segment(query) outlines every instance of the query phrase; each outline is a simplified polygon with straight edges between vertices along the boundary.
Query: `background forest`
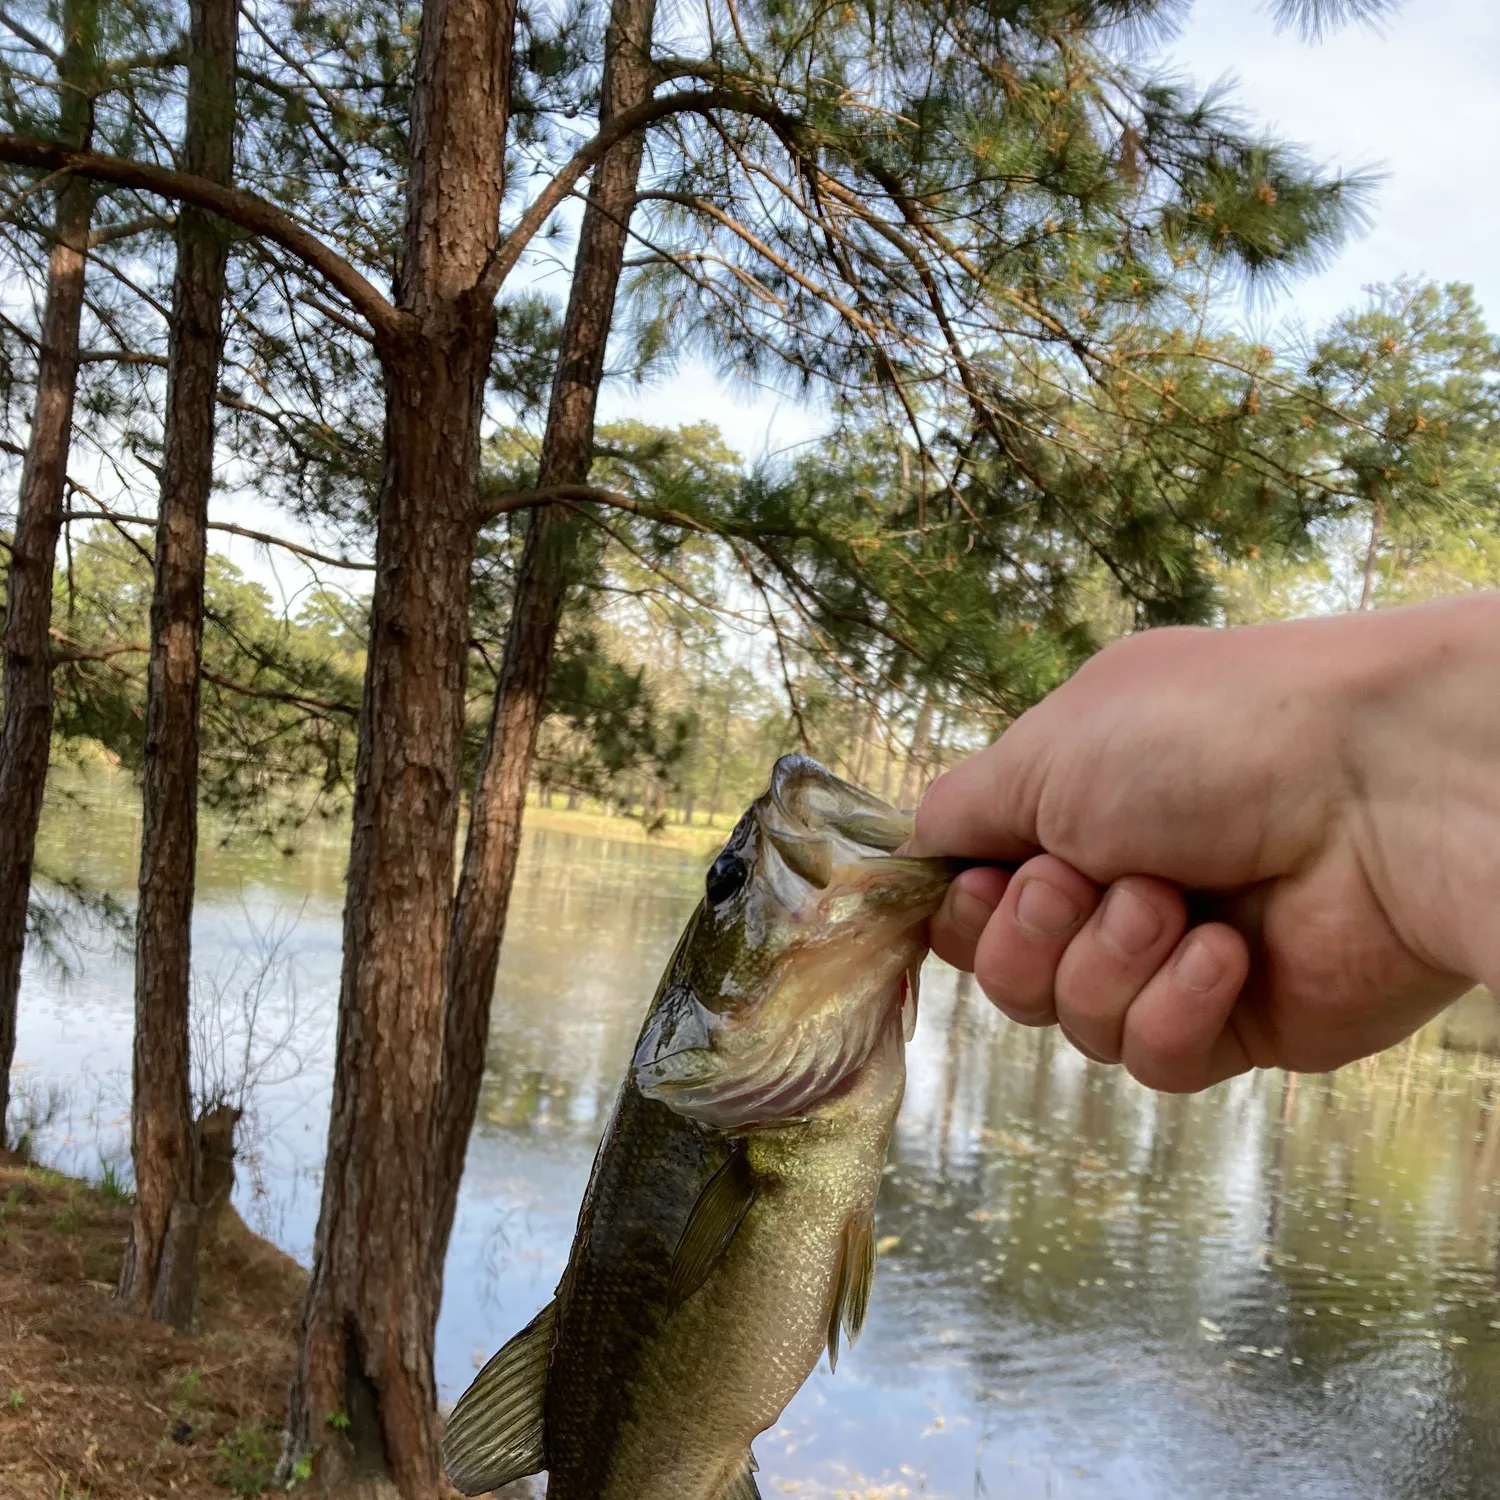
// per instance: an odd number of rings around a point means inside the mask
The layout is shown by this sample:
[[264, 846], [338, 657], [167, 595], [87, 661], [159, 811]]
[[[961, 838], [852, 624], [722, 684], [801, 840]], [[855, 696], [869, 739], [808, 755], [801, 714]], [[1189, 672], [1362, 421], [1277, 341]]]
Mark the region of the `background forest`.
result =
[[[134, 1213], [120, 1299], [182, 1328], [193, 1321], [202, 1166], [190, 1077], [191, 925], [200, 805], [220, 836], [297, 853], [315, 821], [349, 840], [333, 1110], [314, 1263], [280, 1474], [328, 1482], [379, 1471], [409, 1497], [438, 1493], [433, 1336], [526, 804], [633, 819], [648, 832], [728, 824], [791, 747], [905, 805], [1113, 638], [1129, 630], [1373, 607], [1500, 585], [1500, 350], [1467, 286], [1399, 282], [1297, 340], [1255, 342], [1242, 314], [1333, 254], [1369, 212], [1373, 179], [1330, 172], [1244, 118], [1229, 96], [1161, 75], [1153, 51], [1188, 6], [1163, 0], [881, 0], [831, 7], [778, 0], [361, 3], [258, 0], [18, 0], [0, 11], [0, 424], [7, 570], [0, 784], [0, 1117], [27, 949], [102, 911], [135, 943]], [[710, 425], [597, 419], [601, 388], [652, 382], [687, 359], [795, 395], [824, 418], [820, 438], [770, 455], [738, 452]], [[136, 909], [35, 857], [49, 766], [105, 759], [138, 779], [143, 806]], [[1285, 18], [1316, 26], [1380, 7], [1285, 5]]]

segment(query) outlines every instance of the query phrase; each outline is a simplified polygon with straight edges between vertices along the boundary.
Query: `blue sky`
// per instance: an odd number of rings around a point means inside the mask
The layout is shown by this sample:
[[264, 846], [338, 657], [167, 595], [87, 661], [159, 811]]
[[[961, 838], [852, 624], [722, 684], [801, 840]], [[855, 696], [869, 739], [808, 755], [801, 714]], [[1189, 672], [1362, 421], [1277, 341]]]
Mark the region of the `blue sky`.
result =
[[[1316, 327], [1362, 299], [1364, 286], [1406, 275], [1473, 282], [1492, 323], [1500, 322], [1500, 0], [1408, 0], [1377, 32], [1354, 26], [1312, 45], [1293, 31], [1277, 32], [1266, 7], [1246, 0], [1197, 0], [1182, 31], [1164, 52], [1163, 66], [1205, 85], [1227, 78], [1235, 83], [1234, 98], [1250, 120], [1305, 148], [1318, 163], [1345, 169], [1372, 168], [1386, 173], [1373, 202], [1372, 224], [1323, 271], [1294, 283], [1271, 304], [1258, 304], [1248, 316], [1269, 335], [1280, 325]], [[604, 413], [667, 424], [715, 420], [733, 446], [750, 458], [813, 438], [822, 427], [820, 412], [803, 399], [732, 389], [695, 360], [642, 390], [617, 387], [604, 395]]]

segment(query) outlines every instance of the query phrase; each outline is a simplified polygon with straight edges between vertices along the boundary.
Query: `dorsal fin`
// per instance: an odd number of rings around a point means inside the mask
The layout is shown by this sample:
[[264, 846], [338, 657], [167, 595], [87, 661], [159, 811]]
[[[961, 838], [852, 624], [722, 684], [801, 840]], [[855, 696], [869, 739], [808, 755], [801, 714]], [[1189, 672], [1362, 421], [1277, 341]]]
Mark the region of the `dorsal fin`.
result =
[[553, 1301], [491, 1358], [457, 1403], [445, 1427], [441, 1452], [449, 1481], [465, 1495], [480, 1495], [547, 1467], [543, 1408], [549, 1362], [555, 1336], [556, 1305]]
[[836, 1368], [839, 1354], [841, 1327], [852, 1347], [863, 1326], [868, 1309], [876, 1262], [873, 1216], [867, 1213], [853, 1218], [846, 1224], [842, 1238], [841, 1255], [829, 1317], [827, 1348], [831, 1370]]
[[747, 1453], [746, 1458], [731, 1480], [727, 1488], [715, 1500], [761, 1500], [761, 1496], [753, 1475], [758, 1466], [752, 1454]]
[[669, 1287], [669, 1305], [674, 1309], [700, 1288], [730, 1245], [737, 1230], [758, 1195], [759, 1186], [743, 1146], [737, 1147], [706, 1185], [688, 1216], [674, 1256]]

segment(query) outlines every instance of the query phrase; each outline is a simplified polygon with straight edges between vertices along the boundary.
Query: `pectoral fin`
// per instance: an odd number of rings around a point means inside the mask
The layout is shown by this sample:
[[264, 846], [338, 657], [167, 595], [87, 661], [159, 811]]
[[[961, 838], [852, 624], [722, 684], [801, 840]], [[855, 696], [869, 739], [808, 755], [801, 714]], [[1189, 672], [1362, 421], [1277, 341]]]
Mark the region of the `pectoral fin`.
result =
[[867, 1313], [875, 1270], [876, 1256], [872, 1215], [863, 1215], [850, 1221], [843, 1231], [841, 1256], [829, 1320], [827, 1347], [831, 1369], [836, 1369], [839, 1354], [841, 1327], [851, 1347], [862, 1329]]
[[709, 1181], [691, 1211], [674, 1256], [669, 1287], [669, 1303], [674, 1309], [701, 1287], [727, 1249], [760, 1190], [744, 1149], [736, 1149]]
[[719, 1496], [717, 1500], [761, 1500], [760, 1492], [752, 1474], [758, 1467], [753, 1455], [747, 1454], [744, 1464], [736, 1473], [729, 1485]]
[[442, 1445], [444, 1467], [451, 1483], [465, 1495], [479, 1495], [546, 1468], [543, 1404], [556, 1323], [556, 1303], [549, 1303], [529, 1324], [492, 1357], [459, 1400], [446, 1425]]
[[910, 967], [903, 976], [903, 986], [901, 1004], [901, 1017], [903, 1037], [903, 1042], [910, 1043], [914, 1036], [917, 1020], [920, 985], [921, 964], [918, 962]]

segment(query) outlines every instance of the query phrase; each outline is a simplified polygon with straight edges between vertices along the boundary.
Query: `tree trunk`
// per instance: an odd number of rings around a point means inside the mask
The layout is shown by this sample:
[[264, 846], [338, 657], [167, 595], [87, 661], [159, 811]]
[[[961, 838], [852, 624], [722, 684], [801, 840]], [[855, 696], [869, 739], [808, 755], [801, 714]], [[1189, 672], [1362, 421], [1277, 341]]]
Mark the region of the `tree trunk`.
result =
[[[435, 1244], [441, 1254], [451, 1225], [482, 1077], [491, 1001], [520, 839], [527, 781], [535, 752], [564, 597], [572, 579], [580, 522], [563, 507], [546, 507], [531, 514], [486, 741], [471, 803], [470, 821], [449, 945], [444, 1084], [438, 1150], [442, 1186]], [[597, 399], [643, 149], [637, 135], [621, 143], [596, 167], [582, 225], [540, 466], [539, 484], [585, 482], [591, 465]], [[607, 33], [600, 108], [600, 122], [649, 98], [654, 84], [649, 54], [655, 0], [615, 0]]]
[[1373, 499], [1370, 532], [1363, 571], [1361, 595], [1358, 607], [1361, 612], [1373, 608], [1373, 595], [1379, 556], [1379, 551], [1383, 536], [1386, 516], [1384, 501], [1378, 495]]
[[[63, 518], [67, 465], [78, 370], [87, 245], [95, 195], [89, 182], [75, 176], [64, 179], [57, 192], [54, 242], [50, 252], [31, 431], [17, 501], [17, 519], [8, 573], [3, 651], [3, 719], [0, 723], [0, 1138], [4, 1135], [31, 875], [47, 769], [54, 708], [49, 636], [55, 555]], [[64, 49], [59, 65], [59, 137], [87, 149], [92, 135], [92, 92], [98, 45], [98, 0], [66, 0], [62, 14]]]
[[718, 815], [724, 769], [727, 756], [727, 743], [733, 708], [733, 697], [731, 692], [726, 690], [724, 708], [716, 757], [715, 768], [710, 797], [707, 825], [712, 828]]
[[[120, 1296], [186, 1333], [196, 1301], [196, 1215], [178, 1209], [198, 1201], [189, 1058], [190, 950], [197, 836], [198, 717], [208, 505], [213, 473], [217, 385], [223, 344], [222, 312], [229, 244], [227, 223], [185, 204], [178, 213], [160, 507], [156, 539], [143, 772], [143, 819], [136, 943], [132, 1142], [136, 1189], [132, 1234], [120, 1276]], [[225, 185], [232, 181], [237, 0], [193, 0], [184, 169]], [[172, 1228], [171, 1277], [162, 1260]]]
[[933, 698], [930, 692], [925, 695], [915, 723], [900, 786], [898, 805], [903, 808], [914, 808], [926, 785], [927, 758], [935, 709]]
[[441, 1291], [443, 1233], [437, 1231], [433, 1207], [444, 1200], [444, 1165], [434, 1145], [442, 1074], [446, 951], [460, 795], [470, 576], [476, 530], [481, 407], [494, 335], [493, 307], [476, 294], [497, 241], [515, 17], [514, 0], [429, 0], [424, 9], [412, 109], [407, 238], [396, 298], [408, 330], [381, 350], [386, 392], [385, 454], [377, 503], [376, 573], [358, 748], [332, 1107], [320, 1213], [282, 1466], [283, 1483], [301, 1458], [316, 1452], [317, 1483], [330, 1489], [350, 1480], [419, 1500], [442, 1494], [432, 1344]]

